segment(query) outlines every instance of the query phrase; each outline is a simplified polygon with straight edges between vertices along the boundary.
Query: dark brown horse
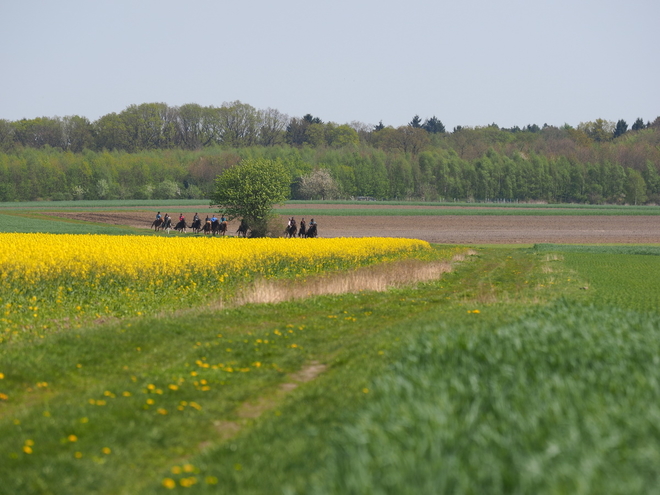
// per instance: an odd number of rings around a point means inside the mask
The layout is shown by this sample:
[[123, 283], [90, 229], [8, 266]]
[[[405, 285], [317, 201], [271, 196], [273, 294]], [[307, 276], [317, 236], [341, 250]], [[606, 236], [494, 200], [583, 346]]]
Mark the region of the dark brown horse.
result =
[[186, 228], [188, 228], [188, 226], [185, 221], [186, 220], [181, 220], [174, 226], [174, 230], [184, 233], [186, 233]]
[[162, 229], [163, 221], [163, 219], [161, 218], [157, 218], [152, 222], [151, 226], [156, 232]]
[[297, 225], [292, 216], [285, 230], [285, 236], [289, 238], [292, 238], [296, 236], [298, 229], [297, 230]]
[[216, 219], [216, 220], [212, 222], [212, 231], [213, 235], [217, 235], [216, 234], [224, 236], [227, 230], [227, 222]]
[[236, 233], [239, 237], [247, 237], [248, 235], [249, 228], [247, 223], [243, 219], [240, 224]]

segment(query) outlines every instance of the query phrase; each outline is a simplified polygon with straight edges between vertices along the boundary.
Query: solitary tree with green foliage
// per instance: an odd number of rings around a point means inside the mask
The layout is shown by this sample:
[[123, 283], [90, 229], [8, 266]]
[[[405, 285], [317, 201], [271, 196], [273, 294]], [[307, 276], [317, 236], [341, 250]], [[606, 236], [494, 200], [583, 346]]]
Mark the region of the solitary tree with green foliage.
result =
[[287, 169], [281, 160], [270, 160], [262, 158], [245, 159], [238, 165], [226, 170], [215, 179], [215, 191], [211, 197], [211, 206], [216, 206], [230, 219], [241, 218], [246, 221], [251, 231], [251, 237], [263, 237], [270, 234], [268, 225], [270, 219], [274, 217], [272, 209], [274, 205], [282, 203], [288, 199], [290, 191], [291, 178]]

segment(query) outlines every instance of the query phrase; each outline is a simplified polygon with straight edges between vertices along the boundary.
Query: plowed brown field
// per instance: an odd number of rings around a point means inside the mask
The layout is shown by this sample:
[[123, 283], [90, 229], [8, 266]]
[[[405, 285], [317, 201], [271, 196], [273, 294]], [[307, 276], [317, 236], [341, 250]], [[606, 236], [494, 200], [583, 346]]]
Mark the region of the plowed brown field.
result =
[[[315, 218], [319, 226], [320, 237], [366, 237], [375, 236], [417, 238], [437, 243], [464, 244], [601, 243], [660, 243], [660, 216], [468, 216], [464, 215], [434, 216], [341, 216], [323, 215]], [[123, 210], [114, 212], [53, 212], [48, 214], [62, 217], [149, 229], [153, 216], [141, 211]], [[238, 226], [238, 222], [231, 222], [227, 233], [233, 236]], [[208, 211], [208, 206], [200, 206], [199, 211]], [[281, 216], [283, 229], [287, 218]], [[189, 222], [192, 214], [186, 214]]]

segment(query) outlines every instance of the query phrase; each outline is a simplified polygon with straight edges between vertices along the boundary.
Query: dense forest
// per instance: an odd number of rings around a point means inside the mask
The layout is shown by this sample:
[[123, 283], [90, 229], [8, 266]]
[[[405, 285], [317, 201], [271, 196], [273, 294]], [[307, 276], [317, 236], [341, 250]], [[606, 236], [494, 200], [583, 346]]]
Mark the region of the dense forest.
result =
[[281, 160], [291, 173], [292, 199], [335, 199], [365, 197], [377, 199], [467, 201], [525, 201], [598, 203], [660, 204], [660, 117], [649, 123], [639, 118], [629, 127], [623, 119], [616, 122], [599, 119], [574, 126], [529, 125], [504, 129], [495, 124], [479, 127], [457, 126], [450, 133], [436, 116], [423, 120], [417, 115], [405, 126], [368, 125], [358, 122], [339, 125], [311, 115], [292, 118], [274, 109], [260, 110], [239, 101], [216, 107], [203, 107], [194, 103], [173, 108], [163, 103], [131, 105], [119, 114], [111, 113], [91, 122], [83, 116], [47, 117], [16, 121], [0, 120], [0, 201], [94, 199], [136, 199], [209, 198], [215, 176], [249, 156]]

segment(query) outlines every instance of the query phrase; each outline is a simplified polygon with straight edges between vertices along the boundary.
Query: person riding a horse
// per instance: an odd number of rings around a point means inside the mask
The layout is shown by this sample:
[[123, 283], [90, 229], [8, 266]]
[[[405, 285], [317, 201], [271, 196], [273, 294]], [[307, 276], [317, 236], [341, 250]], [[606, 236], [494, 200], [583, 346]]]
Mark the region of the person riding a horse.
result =
[[300, 222], [299, 230], [298, 233], [299, 237], [305, 237], [306, 235], [306, 223], [304, 217], [303, 217]]
[[295, 237], [297, 230], [297, 225], [295, 220], [294, 217], [290, 217], [288, 224], [286, 234], [287, 232], [288, 237]]
[[309, 238], [313, 238], [317, 236], [317, 224], [313, 218], [310, 220], [310, 224], [309, 227], [307, 231], [307, 237]]

